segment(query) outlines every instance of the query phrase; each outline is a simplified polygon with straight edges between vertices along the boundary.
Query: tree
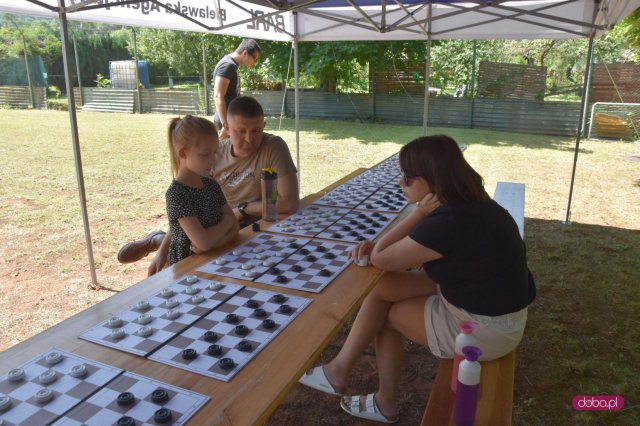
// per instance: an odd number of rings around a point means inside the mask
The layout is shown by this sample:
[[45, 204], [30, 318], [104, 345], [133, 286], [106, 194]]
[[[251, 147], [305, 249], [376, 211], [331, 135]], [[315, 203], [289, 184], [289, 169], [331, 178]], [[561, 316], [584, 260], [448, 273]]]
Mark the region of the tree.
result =
[[55, 20], [49, 20], [21, 17], [8, 14], [0, 14], [0, 57], [16, 57], [24, 55], [24, 46], [26, 46], [26, 52], [28, 56], [41, 56], [47, 69], [61, 54], [61, 44], [59, 38], [59, 26]]

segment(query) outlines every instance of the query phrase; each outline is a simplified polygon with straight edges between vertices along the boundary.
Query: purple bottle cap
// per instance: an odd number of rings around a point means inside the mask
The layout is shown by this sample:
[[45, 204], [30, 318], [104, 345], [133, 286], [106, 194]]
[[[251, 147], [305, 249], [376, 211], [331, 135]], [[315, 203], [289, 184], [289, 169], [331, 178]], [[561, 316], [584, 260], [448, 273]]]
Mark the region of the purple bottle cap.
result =
[[480, 348], [473, 346], [466, 346], [462, 348], [462, 351], [464, 355], [466, 360], [471, 361], [477, 361], [478, 359], [482, 354], [482, 352]]

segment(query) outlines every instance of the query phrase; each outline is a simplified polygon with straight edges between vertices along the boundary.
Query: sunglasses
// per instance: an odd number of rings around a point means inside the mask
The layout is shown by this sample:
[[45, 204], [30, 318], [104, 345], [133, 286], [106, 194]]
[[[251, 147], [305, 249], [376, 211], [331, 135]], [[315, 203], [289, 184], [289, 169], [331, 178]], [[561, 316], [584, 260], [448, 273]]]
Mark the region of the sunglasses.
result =
[[401, 171], [401, 179], [405, 187], [410, 185], [410, 179], [412, 179], [415, 177], [413, 176], [408, 176], [406, 172], [405, 171]]

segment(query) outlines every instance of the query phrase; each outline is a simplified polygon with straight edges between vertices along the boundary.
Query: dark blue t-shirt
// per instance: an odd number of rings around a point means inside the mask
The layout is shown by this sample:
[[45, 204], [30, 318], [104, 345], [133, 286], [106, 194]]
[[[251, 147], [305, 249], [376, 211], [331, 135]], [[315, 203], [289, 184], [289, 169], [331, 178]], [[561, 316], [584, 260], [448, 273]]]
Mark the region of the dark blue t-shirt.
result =
[[527, 266], [526, 249], [515, 222], [509, 213], [492, 199], [484, 202], [470, 201], [455, 201], [444, 204], [435, 210], [423, 220], [411, 231], [410, 236], [416, 242], [441, 254], [443, 258], [423, 264], [424, 270], [431, 279], [440, 285], [442, 295], [452, 304], [474, 314], [490, 316], [497, 316], [518, 311], [529, 305], [535, 297], [535, 284]]

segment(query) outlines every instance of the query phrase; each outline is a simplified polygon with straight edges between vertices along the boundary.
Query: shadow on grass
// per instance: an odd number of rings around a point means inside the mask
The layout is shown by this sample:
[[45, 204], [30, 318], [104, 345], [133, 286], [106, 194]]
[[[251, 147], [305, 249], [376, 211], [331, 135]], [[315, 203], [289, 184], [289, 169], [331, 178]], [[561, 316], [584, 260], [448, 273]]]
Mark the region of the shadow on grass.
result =
[[[638, 285], [640, 281], [640, 231], [576, 223], [567, 226], [555, 221], [527, 219], [525, 229], [530, 267], [536, 277], [538, 296], [529, 311], [529, 320], [524, 340], [518, 349], [514, 403], [514, 425], [545, 424], [640, 424], [637, 396], [640, 395], [640, 380], [637, 375], [637, 367], [640, 363], [639, 347], [640, 331], [637, 326], [637, 313], [640, 308]], [[629, 409], [618, 412], [576, 412], [570, 407], [574, 395], [621, 395]]]
[[[422, 135], [422, 126], [408, 125], [331, 120], [305, 119], [301, 121], [301, 131], [307, 131], [316, 133], [327, 139], [354, 139], [363, 144], [393, 143], [403, 145]], [[457, 140], [460, 144], [469, 145], [477, 144], [495, 147], [504, 146], [516, 146], [531, 149], [549, 149], [574, 152], [575, 148], [575, 137], [566, 137], [476, 129], [453, 127], [429, 127], [428, 134], [446, 134]], [[280, 130], [295, 131], [293, 119], [284, 119]], [[280, 121], [276, 118], [269, 118], [267, 131], [277, 129]], [[591, 154], [592, 150], [580, 148], [580, 154]]]

